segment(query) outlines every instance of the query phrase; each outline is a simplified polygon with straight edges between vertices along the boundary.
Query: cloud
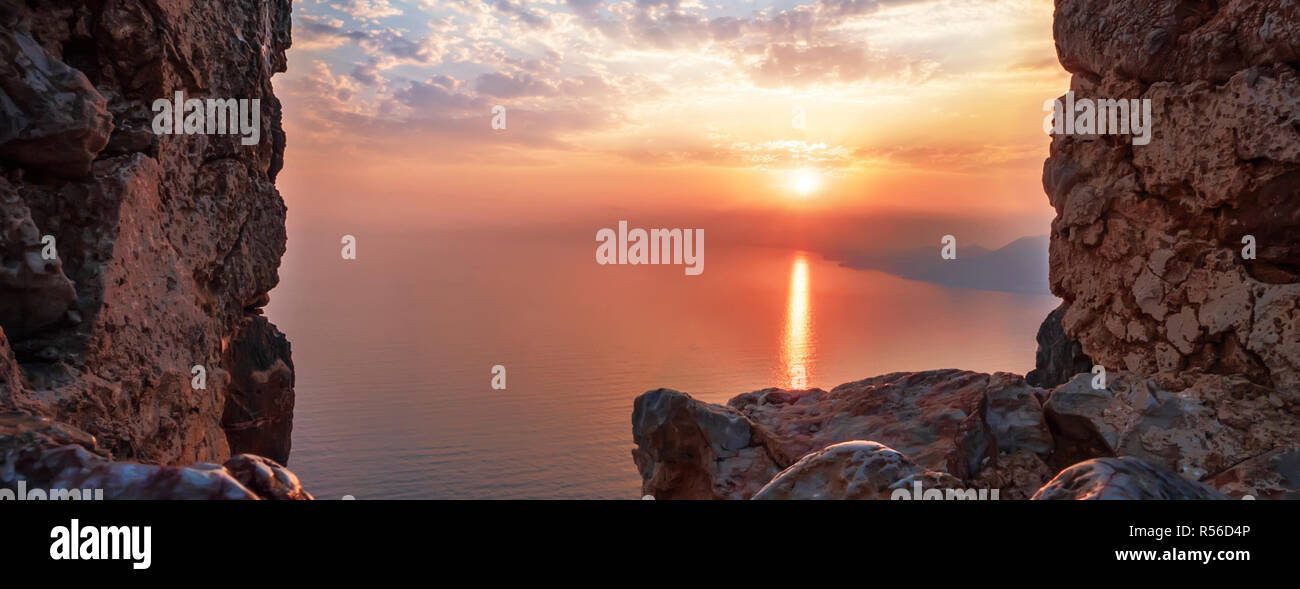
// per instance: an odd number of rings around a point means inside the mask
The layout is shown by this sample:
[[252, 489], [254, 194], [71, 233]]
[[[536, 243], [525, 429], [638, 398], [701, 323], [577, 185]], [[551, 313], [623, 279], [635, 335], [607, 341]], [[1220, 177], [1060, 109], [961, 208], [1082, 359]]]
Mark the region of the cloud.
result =
[[482, 74], [476, 79], [476, 91], [481, 94], [502, 98], [514, 98], [536, 96], [554, 96], [559, 92], [554, 85], [544, 80], [525, 73], [515, 76], [494, 72]]
[[757, 86], [766, 88], [804, 86], [815, 84], [844, 84], [877, 79], [892, 79], [912, 84], [927, 81], [936, 71], [939, 66], [933, 62], [896, 55], [890, 55], [871, 52], [865, 46], [845, 44], [809, 45], [783, 43], [769, 45], [758, 64], [749, 71]]
[[379, 19], [401, 15], [403, 10], [391, 6], [387, 0], [348, 0], [335, 8], [359, 20], [377, 22]]

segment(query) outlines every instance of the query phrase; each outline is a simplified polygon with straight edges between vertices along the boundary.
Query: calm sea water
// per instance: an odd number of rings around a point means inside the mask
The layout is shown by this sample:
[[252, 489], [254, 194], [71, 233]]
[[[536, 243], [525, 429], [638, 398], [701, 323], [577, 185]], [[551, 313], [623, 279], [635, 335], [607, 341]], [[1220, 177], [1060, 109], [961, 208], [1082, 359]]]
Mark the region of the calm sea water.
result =
[[[1053, 297], [955, 289], [904, 280], [876, 272], [840, 268], [814, 254], [783, 250], [709, 247], [703, 276], [686, 277], [680, 266], [598, 266], [593, 239], [562, 244], [451, 240], [415, 236], [358, 235], [358, 260], [341, 261], [336, 238], [311, 241], [291, 233], [290, 247], [267, 313], [291, 339], [298, 378], [291, 467], [319, 498], [400, 499], [435, 498], [638, 498], [640, 481], [630, 456], [632, 401], [640, 393], [660, 386], [678, 389], [714, 403], [762, 387], [806, 383], [823, 388], [891, 371], [955, 368], [1023, 373], [1032, 368], [1037, 326], [1058, 301]], [[507, 369], [507, 390], [491, 389], [491, 367], [500, 364]]]

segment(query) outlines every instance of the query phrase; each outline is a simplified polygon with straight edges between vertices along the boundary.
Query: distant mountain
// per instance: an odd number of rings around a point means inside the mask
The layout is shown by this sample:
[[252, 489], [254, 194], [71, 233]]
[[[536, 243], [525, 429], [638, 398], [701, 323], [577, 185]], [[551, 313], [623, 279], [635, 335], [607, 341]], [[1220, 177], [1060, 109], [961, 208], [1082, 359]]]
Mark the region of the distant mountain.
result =
[[962, 246], [958, 241], [956, 260], [941, 259], [939, 243], [930, 248], [884, 253], [840, 252], [827, 256], [845, 267], [876, 270], [908, 279], [948, 286], [997, 291], [1037, 294], [1050, 294], [1048, 278], [1048, 257], [1049, 235], [1023, 237], [997, 250], [991, 250], [975, 245]]

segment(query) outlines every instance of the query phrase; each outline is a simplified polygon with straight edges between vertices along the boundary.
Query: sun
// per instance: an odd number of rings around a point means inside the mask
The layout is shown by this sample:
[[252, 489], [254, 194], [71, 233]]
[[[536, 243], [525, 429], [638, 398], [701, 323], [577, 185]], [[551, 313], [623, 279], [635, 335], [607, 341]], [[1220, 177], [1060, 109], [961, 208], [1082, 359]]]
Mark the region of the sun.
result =
[[794, 192], [800, 196], [808, 196], [815, 192], [821, 187], [822, 179], [820, 174], [817, 170], [806, 168], [791, 171], [788, 180], [788, 187]]

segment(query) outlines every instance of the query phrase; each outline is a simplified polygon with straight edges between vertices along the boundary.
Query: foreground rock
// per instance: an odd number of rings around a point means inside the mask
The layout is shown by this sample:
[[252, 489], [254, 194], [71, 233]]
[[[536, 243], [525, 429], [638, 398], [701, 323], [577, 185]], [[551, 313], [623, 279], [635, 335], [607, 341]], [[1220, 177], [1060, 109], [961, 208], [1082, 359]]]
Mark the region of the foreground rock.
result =
[[[1046, 405], [1047, 415], [1057, 435], [1057, 465], [1061, 467], [1089, 458], [1107, 456], [1132, 456], [1196, 480], [1210, 479], [1248, 459], [1292, 443], [1300, 426], [1300, 417], [1279, 410], [1281, 397], [1242, 378], [1203, 374], [1193, 386], [1177, 391], [1166, 391], [1152, 380], [1124, 372], [1113, 376], [1106, 389], [1092, 389], [1090, 375], [1082, 375], [1052, 391]], [[1238, 485], [1255, 485], [1239, 476]], [[1259, 494], [1261, 489], [1250, 487], [1250, 494]]]
[[682, 393], [660, 389], [636, 398], [633, 417], [634, 459], [643, 478], [643, 492], [659, 498], [749, 498], [781, 470], [809, 454], [838, 443], [864, 440], [886, 445], [925, 470], [949, 473], [965, 481], [998, 464], [1001, 456], [1025, 451], [1046, 460], [1053, 450], [1053, 439], [1042, 411], [1037, 389], [1028, 386], [1020, 376], [1002, 373], [991, 375], [955, 370], [912, 373], [894, 373], [843, 385], [830, 391], [767, 389], [737, 396], [726, 407], [699, 402]]
[[1079, 463], [1063, 471], [1034, 495], [1032, 499], [1039, 500], [1222, 500], [1228, 497], [1206, 486], [1145, 462], [1139, 459], [1126, 458], [1100, 458]]
[[805, 500], [890, 500], [896, 491], [909, 498], [922, 499], [912, 496], [915, 488], [926, 490], [962, 489], [962, 481], [946, 473], [925, 470], [913, 463], [900, 453], [878, 443], [866, 441], [854, 441], [836, 444], [806, 455], [793, 465], [780, 473], [753, 496], [754, 500], [788, 499]]
[[[1003, 373], [991, 375], [955, 370], [942, 370], [913, 373], [894, 373], [841, 385], [828, 392], [818, 389], [799, 391], [770, 389], [739, 395], [727, 404], [755, 424], [763, 442], [777, 462], [786, 467], [808, 453], [842, 441], [869, 440], [888, 445], [927, 469], [947, 469], [950, 458], [975, 465], [966, 468], [975, 472], [982, 457], [1023, 448], [1046, 454], [1053, 446], [1038, 400], [1021, 377]], [[979, 411], [983, 399], [995, 397], [990, 410], [973, 418], [980, 427], [968, 424], [966, 430], [978, 430], [979, 443], [959, 444], [957, 436], [967, 418]]]
[[[283, 161], [284, 137], [270, 78], [286, 69], [285, 52], [291, 41], [289, 0], [176, 3], [154, 0], [94, 1], [0, 2], [0, 257], [0, 343], [0, 410], [21, 410], [53, 419], [94, 437], [104, 457], [154, 465], [226, 462], [234, 453], [264, 453], [283, 465], [289, 454], [294, 379], [287, 340], [261, 316], [285, 249], [285, 207], [274, 183]], [[255, 145], [241, 145], [241, 135], [209, 134], [154, 135], [152, 102], [179, 92], [190, 98], [259, 98], [260, 138]], [[91, 459], [73, 450], [32, 463], [75, 467]], [[45, 247], [53, 247], [54, 260], [42, 256]], [[239, 468], [262, 477], [262, 468]]]
[[660, 499], [748, 499], [780, 470], [755, 435], [753, 424], [741, 414], [730, 409], [697, 401], [685, 394], [667, 389], [657, 389], [636, 398], [632, 419], [635, 447], [631, 453], [643, 480], [642, 493]]
[[1300, 446], [1294, 445], [1273, 449], [1239, 463], [1209, 479], [1210, 485], [1234, 498], [1241, 498], [1248, 495], [1260, 499], [1282, 499], [1295, 500], [1300, 499]]
[[292, 473], [269, 459], [244, 454], [232, 458], [223, 465], [201, 463], [186, 468], [113, 461], [89, 434], [51, 420], [20, 413], [0, 413], [0, 487], [16, 493], [38, 491], [44, 499], [54, 493], [76, 490], [82, 499], [246, 499], [303, 500], [312, 498]]

